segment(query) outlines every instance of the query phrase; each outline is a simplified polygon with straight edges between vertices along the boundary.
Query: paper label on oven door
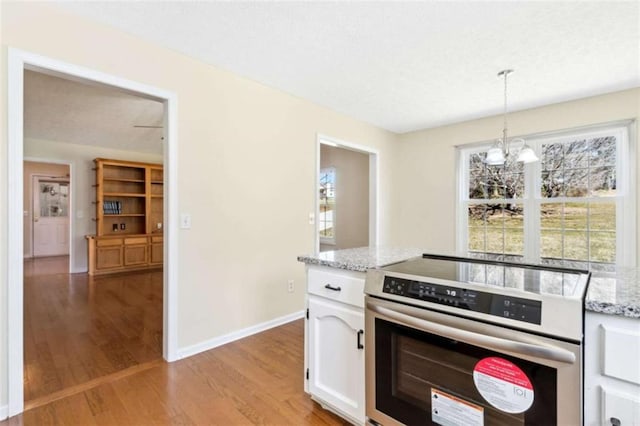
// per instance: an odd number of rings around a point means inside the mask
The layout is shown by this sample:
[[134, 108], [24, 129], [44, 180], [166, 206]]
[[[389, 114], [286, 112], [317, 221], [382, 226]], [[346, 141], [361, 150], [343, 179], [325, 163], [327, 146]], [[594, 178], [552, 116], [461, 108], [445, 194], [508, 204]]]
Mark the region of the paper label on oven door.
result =
[[505, 359], [497, 357], [489, 357], [479, 361], [474, 368], [473, 377], [476, 388], [485, 400], [494, 407], [502, 411], [509, 413], [521, 413], [530, 408], [534, 400], [534, 391], [531, 382], [524, 372], [516, 365]]
[[461, 425], [470, 426], [483, 426], [484, 416], [483, 417], [484, 407], [471, 403], [449, 394], [433, 388], [431, 388], [431, 394], [432, 422], [445, 426], [457, 426]]

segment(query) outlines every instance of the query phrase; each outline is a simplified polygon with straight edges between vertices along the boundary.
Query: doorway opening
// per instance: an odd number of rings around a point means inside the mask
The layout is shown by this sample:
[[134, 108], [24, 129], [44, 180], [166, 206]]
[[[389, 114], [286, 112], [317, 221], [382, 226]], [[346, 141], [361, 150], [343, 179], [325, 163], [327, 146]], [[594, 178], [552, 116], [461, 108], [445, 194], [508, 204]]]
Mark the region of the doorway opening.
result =
[[69, 257], [70, 246], [69, 241], [71, 225], [70, 220], [71, 193], [70, 182], [70, 165], [66, 164], [32, 161], [24, 161], [24, 252], [25, 258], [40, 258], [54, 256], [64, 256]]
[[[157, 348], [156, 353], [167, 361], [177, 360], [176, 310], [177, 300], [176, 227], [171, 225], [171, 218], [177, 217], [176, 190], [176, 95], [166, 91], [16, 49], [10, 48], [8, 56], [8, 146], [7, 167], [9, 176], [8, 197], [14, 202], [9, 204], [8, 225], [8, 296], [5, 304], [8, 314], [8, 415], [12, 416], [24, 411], [26, 382], [32, 378], [27, 354], [30, 344], [35, 353], [48, 345], [50, 349], [61, 342], [61, 337], [70, 330], [94, 339], [94, 343], [106, 350], [115, 345], [124, 346], [129, 355], [112, 356], [96, 353], [90, 354], [83, 368], [71, 366], [65, 361], [79, 356], [81, 350], [72, 345], [64, 345], [56, 356], [44, 357], [46, 362], [36, 367], [48, 372], [58, 367], [57, 377], [48, 381], [66, 387], [78, 377], [90, 380], [109, 370], [105, 359], [114, 367], [122, 370], [132, 365], [132, 357], [137, 365], [146, 356], [144, 348], [137, 351], [127, 344], [140, 343], [127, 341], [126, 336], [135, 335], [135, 329], [145, 330], [150, 328], [148, 323], [136, 323], [126, 309], [113, 316], [113, 301], [121, 298], [132, 301], [146, 299], [160, 304], [155, 315], [145, 319], [160, 325], [158, 333], [145, 333], [133, 338]], [[163, 104], [162, 128], [164, 152], [159, 155], [165, 168], [164, 179], [164, 268], [153, 277], [143, 274], [136, 276], [91, 277], [78, 271], [78, 261], [71, 261], [71, 269], [59, 274], [42, 274], [24, 268], [23, 259], [28, 240], [24, 238], [25, 208], [24, 186], [30, 184], [24, 176], [24, 160], [29, 159], [26, 140], [24, 107], [25, 103], [25, 72], [36, 72], [91, 86], [108, 88]], [[74, 245], [82, 248], [83, 230], [77, 226], [92, 208], [78, 208], [78, 183], [87, 180], [78, 178], [73, 172], [65, 189], [63, 180], [34, 178], [38, 188], [44, 190], [45, 198], [38, 201], [39, 213], [47, 195], [52, 197], [66, 191], [71, 202], [67, 208], [69, 213], [70, 239], [69, 258], [86, 259], [86, 249], [73, 249]], [[47, 329], [51, 313], [46, 313], [44, 320], [38, 318], [39, 310], [26, 310], [23, 303], [39, 291], [31, 291], [25, 281], [32, 280], [41, 288], [55, 287], [56, 283], [52, 277], [58, 277], [67, 292], [65, 302], [49, 300], [59, 310], [54, 314], [63, 317], [68, 329], [59, 330]], [[78, 321], [81, 309], [63, 312], [68, 301], [84, 301], [84, 306], [95, 305], [96, 300], [103, 302], [102, 313], [96, 317], [92, 311], [85, 315], [85, 321]], [[93, 174], [87, 164], [100, 155], [91, 156], [74, 162], [70, 169], [82, 173]], [[43, 339], [38, 343], [27, 339], [25, 335], [33, 325], [40, 327], [39, 336]], [[108, 331], [98, 340], [85, 327], [95, 326], [98, 321], [98, 328]], [[108, 339], [111, 330], [123, 331], [125, 339]], [[55, 216], [65, 208], [59, 204], [46, 207]], [[131, 294], [117, 293], [134, 281]], [[49, 157], [48, 148], [36, 153]], [[108, 280], [114, 281], [112, 285], [104, 284]], [[30, 253], [35, 249], [31, 243]]]
[[377, 182], [378, 168], [378, 150], [320, 135], [317, 139], [316, 202], [316, 251], [320, 252], [360, 247], [376, 246], [378, 237], [378, 216], [377, 212], [378, 186]]
[[45, 270], [53, 274], [66, 274], [70, 272], [71, 224], [70, 210], [71, 202], [71, 165], [67, 163], [49, 161], [31, 158], [26, 158], [23, 165], [24, 175], [24, 231], [23, 236], [25, 277], [40, 273]]

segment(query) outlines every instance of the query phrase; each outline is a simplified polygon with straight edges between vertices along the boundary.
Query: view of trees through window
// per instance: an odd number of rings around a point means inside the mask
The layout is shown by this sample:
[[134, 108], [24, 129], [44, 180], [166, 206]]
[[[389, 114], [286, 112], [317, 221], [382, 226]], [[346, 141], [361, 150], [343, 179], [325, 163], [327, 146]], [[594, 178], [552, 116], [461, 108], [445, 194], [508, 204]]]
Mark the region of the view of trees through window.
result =
[[[468, 248], [472, 251], [517, 255], [524, 255], [525, 233], [525, 218], [527, 214], [534, 215], [535, 234], [526, 238], [537, 238], [541, 258], [562, 259], [612, 263], [616, 261], [616, 157], [616, 136], [605, 136], [539, 144], [540, 163], [528, 164], [535, 179], [525, 179], [525, 165], [514, 160], [514, 155], [509, 156], [504, 166], [489, 166], [484, 162], [485, 152], [472, 153], [468, 157]], [[524, 188], [527, 183], [534, 188]]]
[[321, 238], [330, 240], [335, 238], [334, 226], [335, 222], [335, 168], [328, 168], [320, 170], [319, 185], [319, 216], [318, 220], [319, 228], [319, 234]]

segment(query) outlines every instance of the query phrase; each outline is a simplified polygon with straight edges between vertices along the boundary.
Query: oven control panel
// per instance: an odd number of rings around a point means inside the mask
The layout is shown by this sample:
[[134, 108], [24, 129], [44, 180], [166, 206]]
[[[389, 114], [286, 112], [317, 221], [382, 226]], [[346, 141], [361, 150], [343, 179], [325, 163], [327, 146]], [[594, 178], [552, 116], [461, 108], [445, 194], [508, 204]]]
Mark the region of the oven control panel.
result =
[[399, 278], [385, 275], [383, 292], [386, 293], [453, 307], [534, 324], [541, 325], [541, 318], [542, 302], [540, 301], [461, 288]]

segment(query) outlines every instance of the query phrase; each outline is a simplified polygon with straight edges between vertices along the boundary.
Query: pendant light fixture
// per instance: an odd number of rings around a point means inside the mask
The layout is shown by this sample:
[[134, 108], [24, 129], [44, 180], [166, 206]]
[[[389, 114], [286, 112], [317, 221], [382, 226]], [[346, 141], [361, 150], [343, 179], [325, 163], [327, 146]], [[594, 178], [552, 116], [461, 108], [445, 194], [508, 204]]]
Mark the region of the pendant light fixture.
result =
[[485, 163], [489, 165], [503, 165], [510, 154], [510, 147], [511, 143], [522, 143], [522, 147], [519, 152], [517, 157], [517, 161], [525, 163], [531, 163], [539, 160], [532, 148], [528, 146], [524, 140], [520, 138], [517, 138], [510, 141], [507, 136], [507, 79], [508, 75], [515, 71], [511, 69], [507, 69], [499, 72], [496, 76], [504, 78], [504, 93], [503, 134], [502, 138], [497, 140], [487, 152], [486, 155]]

